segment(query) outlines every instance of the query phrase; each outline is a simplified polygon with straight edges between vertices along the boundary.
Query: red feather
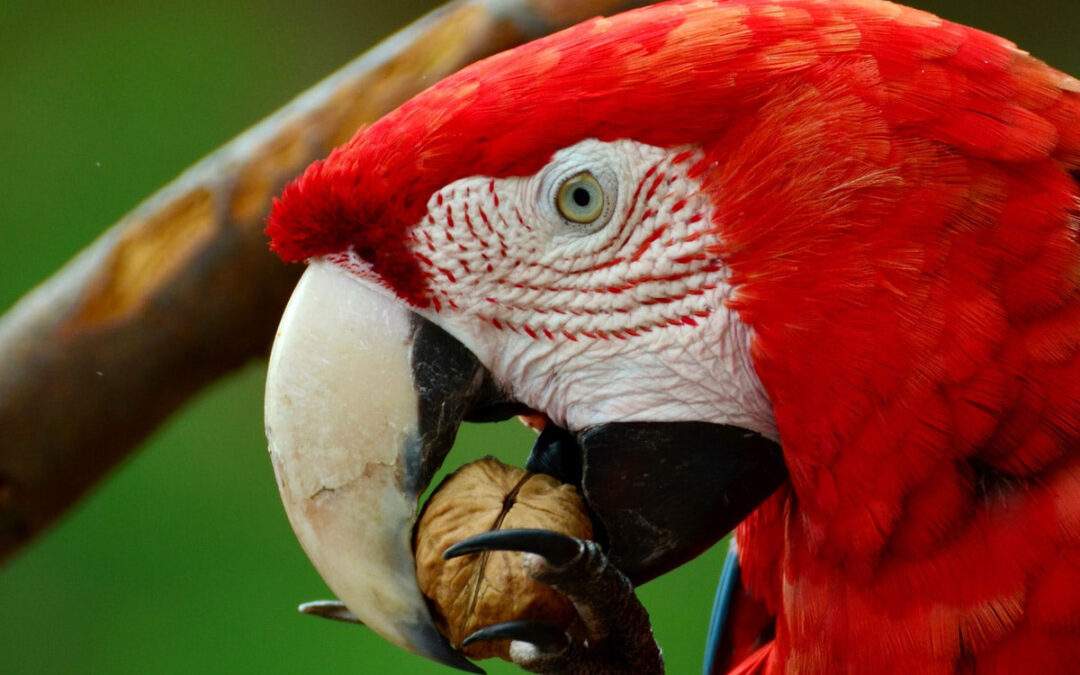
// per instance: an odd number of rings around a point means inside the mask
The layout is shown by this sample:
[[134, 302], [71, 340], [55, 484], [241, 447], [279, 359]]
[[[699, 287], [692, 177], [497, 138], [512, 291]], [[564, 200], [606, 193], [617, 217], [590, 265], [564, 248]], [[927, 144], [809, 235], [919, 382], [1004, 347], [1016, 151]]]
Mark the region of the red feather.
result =
[[433, 302], [409, 238], [433, 191], [462, 176], [531, 175], [559, 149], [586, 138], [702, 148], [707, 161], [699, 166], [724, 244], [713, 251], [730, 270], [739, 317], [753, 329], [752, 359], [772, 402], [792, 485], [739, 528], [745, 584], [777, 617], [777, 640], [748, 669], [783, 667], [801, 672], [949, 672], [987, 667], [1006, 672], [1063, 672], [1080, 668], [1080, 248], [1077, 243], [1080, 155], [1080, 84], [1019, 51], [1000, 38], [879, 0], [797, 0], [714, 2], [685, 0], [587, 23], [477, 64], [440, 83], [366, 130], [289, 186], [267, 223], [274, 249], [291, 261], [353, 248], [401, 296], [419, 307]]

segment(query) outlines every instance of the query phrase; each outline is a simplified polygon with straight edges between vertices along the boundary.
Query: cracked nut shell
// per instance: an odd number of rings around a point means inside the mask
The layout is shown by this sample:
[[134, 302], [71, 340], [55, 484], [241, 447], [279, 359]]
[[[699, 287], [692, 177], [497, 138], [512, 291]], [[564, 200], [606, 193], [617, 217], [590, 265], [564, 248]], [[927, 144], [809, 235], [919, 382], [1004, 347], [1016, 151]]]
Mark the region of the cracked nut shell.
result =
[[[462, 640], [480, 628], [511, 620], [543, 620], [572, 631], [578, 617], [572, 605], [562, 594], [532, 579], [522, 568], [522, 553], [497, 551], [444, 560], [441, 555], [448, 547], [476, 534], [497, 529], [543, 528], [583, 539], [592, 539], [592, 526], [578, 489], [542, 474], [533, 474], [488, 457], [461, 467], [441, 484], [428, 501], [420, 517], [414, 539], [418, 582], [431, 607], [437, 628], [458, 648]], [[469, 658], [480, 659], [498, 656], [509, 661], [509, 640], [476, 643], [462, 650]]]

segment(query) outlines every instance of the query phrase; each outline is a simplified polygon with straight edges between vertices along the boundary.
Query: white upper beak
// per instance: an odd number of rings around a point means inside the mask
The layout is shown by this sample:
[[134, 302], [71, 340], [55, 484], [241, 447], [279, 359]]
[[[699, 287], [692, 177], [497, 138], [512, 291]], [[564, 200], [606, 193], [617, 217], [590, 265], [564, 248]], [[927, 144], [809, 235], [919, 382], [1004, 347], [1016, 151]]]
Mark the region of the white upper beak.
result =
[[409, 310], [385, 291], [353, 277], [325, 261], [313, 261], [295, 289], [281, 322], [271, 354], [266, 386], [265, 419], [269, 450], [287, 516], [304, 550], [331, 590], [365, 624], [393, 644], [448, 665], [481, 673], [438, 634], [417, 584], [411, 542], [418, 497], [411, 475], [420, 461], [419, 398], [413, 383], [412, 354], [414, 327]]

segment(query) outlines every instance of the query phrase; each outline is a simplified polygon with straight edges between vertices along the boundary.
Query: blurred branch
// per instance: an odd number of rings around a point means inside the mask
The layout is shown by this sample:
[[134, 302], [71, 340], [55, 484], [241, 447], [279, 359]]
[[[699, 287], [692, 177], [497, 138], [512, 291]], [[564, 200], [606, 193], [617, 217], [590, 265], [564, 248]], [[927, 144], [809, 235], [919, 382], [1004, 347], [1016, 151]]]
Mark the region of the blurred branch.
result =
[[607, 14], [648, 2], [621, 0], [460, 0], [431, 13], [341, 69], [259, 124], [210, 155], [140, 205], [0, 319], [0, 559], [5, 558], [48, 525], [199, 389], [266, 351], [300, 266], [285, 266], [269, 253], [261, 228], [273, 195], [306, 165], [433, 82], [482, 57], [597, 14]]

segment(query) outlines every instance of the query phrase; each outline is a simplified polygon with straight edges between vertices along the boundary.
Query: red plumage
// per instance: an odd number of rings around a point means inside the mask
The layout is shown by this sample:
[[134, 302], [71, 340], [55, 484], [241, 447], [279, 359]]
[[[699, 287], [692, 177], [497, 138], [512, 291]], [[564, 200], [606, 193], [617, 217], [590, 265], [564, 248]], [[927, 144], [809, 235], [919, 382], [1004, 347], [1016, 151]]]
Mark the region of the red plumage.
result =
[[739, 528], [745, 584], [776, 617], [776, 638], [759, 665], [776, 671], [949, 672], [983, 668], [1005, 672], [1062, 672], [1080, 669], [1080, 253], [1075, 234], [1080, 221], [1080, 83], [1031, 58], [1003, 39], [878, 0], [676, 2], [582, 25], [480, 63], [444, 81], [364, 131], [288, 188], [267, 225], [275, 250], [291, 261], [353, 248], [404, 298], [419, 307], [430, 303], [429, 288], [409, 247], [409, 232], [434, 191], [459, 177], [525, 175], [540, 169], [556, 150], [585, 138], [633, 140], [666, 147], [696, 145], [706, 153], [703, 171], [724, 245], [712, 252], [729, 268], [736, 293], [731, 305], [753, 330], [753, 361], [774, 409], [792, 484]]

